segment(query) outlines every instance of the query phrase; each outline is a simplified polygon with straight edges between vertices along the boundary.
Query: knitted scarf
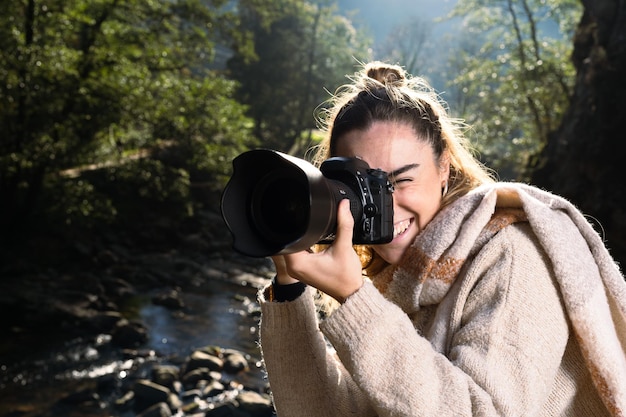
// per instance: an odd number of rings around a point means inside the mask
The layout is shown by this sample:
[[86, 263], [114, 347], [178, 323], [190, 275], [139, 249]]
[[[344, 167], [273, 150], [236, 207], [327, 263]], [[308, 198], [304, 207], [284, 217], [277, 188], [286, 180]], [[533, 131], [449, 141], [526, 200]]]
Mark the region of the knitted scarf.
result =
[[[550, 259], [569, 319], [596, 387], [606, 406], [613, 416], [626, 416], [626, 282], [598, 234], [576, 208], [565, 199], [527, 185], [507, 183], [479, 187], [445, 208], [430, 223], [406, 252], [398, 264], [386, 268], [372, 278], [373, 283], [387, 297], [393, 300], [409, 315], [419, 310], [421, 306], [437, 304], [442, 300], [459, 274], [464, 263], [501, 229], [514, 222], [527, 221]], [[570, 250], [570, 243], [579, 239], [582, 234], [595, 263], [590, 265], [580, 253]]]

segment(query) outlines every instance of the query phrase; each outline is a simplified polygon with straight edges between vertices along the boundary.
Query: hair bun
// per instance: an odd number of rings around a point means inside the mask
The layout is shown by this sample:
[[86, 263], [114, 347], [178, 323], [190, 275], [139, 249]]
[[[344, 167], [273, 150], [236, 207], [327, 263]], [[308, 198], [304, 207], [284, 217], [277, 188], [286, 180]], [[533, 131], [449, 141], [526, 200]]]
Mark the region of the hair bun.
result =
[[370, 78], [375, 80], [385, 85], [400, 86], [404, 85], [406, 80], [406, 73], [403, 68], [397, 65], [391, 65], [379, 61], [375, 61], [367, 64], [364, 70], [365, 74]]

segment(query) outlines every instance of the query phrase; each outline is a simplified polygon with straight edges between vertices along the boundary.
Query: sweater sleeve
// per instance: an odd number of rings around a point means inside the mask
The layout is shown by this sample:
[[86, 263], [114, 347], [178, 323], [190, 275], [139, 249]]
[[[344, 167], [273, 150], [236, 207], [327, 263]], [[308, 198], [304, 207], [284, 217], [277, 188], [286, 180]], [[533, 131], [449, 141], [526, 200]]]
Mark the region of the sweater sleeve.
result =
[[531, 416], [540, 415], [552, 389], [568, 339], [568, 325], [549, 265], [532, 234], [516, 226], [504, 229], [471, 260], [457, 279], [458, 287], [447, 296], [453, 298], [452, 307], [435, 313], [434, 326], [445, 327], [445, 346], [438, 351], [428, 339], [417, 332], [408, 316], [399, 307], [387, 300], [368, 282], [322, 324], [322, 330], [336, 349], [340, 359], [381, 417], [390, 416]]
[[332, 351], [319, 329], [316, 309], [313, 300], [313, 289], [309, 288], [299, 298], [288, 302], [266, 302], [262, 291], [259, 296], [262, 312], [260, 332], [262, 354], [269, 381], [274, 403], [278, 416], [310, 417], [375, 416], [369, 402]]

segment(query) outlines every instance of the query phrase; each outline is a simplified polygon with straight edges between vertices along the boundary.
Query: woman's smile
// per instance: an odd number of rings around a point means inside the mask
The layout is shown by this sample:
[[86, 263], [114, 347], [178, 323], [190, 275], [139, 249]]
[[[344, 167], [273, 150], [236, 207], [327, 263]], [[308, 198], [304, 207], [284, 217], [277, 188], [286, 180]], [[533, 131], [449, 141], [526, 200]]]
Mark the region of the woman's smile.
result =
[[394, 224], [394, 228], [393, 239], [395, 239], [405, 233], [409, 228], [413, 222], [413, 218], [409, 219], [408, 219], [400, 221]]

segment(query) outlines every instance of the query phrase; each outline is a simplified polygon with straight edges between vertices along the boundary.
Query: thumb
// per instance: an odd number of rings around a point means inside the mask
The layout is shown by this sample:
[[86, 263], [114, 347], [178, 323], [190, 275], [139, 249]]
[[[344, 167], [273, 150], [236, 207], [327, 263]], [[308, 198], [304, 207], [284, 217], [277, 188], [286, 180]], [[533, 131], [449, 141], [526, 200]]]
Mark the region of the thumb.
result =
[[354, 219], [350, 210], [350, 201], [347, 199], [343, 199], [339, 204], [338, 210], [337, 221], [337, 232], [335, 242], [341, 245], [352, 245], [354, 223]]

